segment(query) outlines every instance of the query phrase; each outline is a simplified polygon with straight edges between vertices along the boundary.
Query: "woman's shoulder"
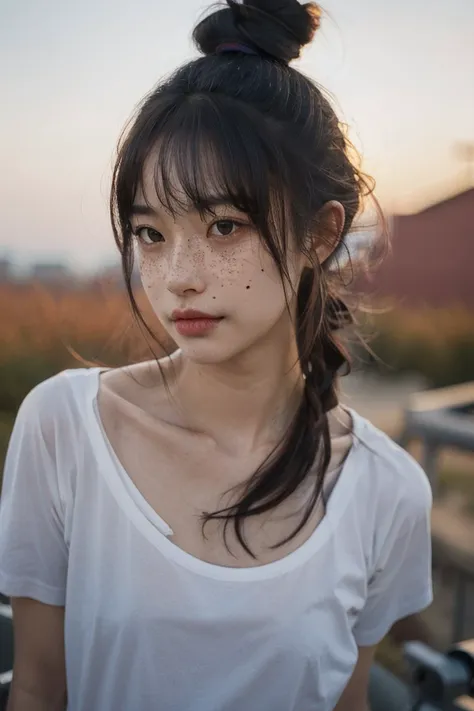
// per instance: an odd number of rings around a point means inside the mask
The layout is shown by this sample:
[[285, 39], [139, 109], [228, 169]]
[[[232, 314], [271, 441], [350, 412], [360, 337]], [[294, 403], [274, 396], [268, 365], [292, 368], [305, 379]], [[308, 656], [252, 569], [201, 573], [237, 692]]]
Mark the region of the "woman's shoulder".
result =
[[140, 386], [147, 386], [152, 383], [156, 384], [159, 380], [156, 374], [159, 370], [155, 361], [148, 361], [115, 368], [98, 366], [66, 369], [47, 378], [35, 385], [26, 395], [21, 405], [20, 409], [32, 411], [37, 410], [50, 413], [62, 412], [66, 406], [75, 405], [79, 407], [95, 399], [100, 388], [108, 389], [119, 395], [125, 395], [130, 389], [130, 383]]
[[95, 406], [95, 402], [101, 393], [113, 394], [124, 400], [134, 401], [136, 391], [146, 391], [151, 383], [157, 384], [159, 371], [154, 361], [150, 362], [132, 364], [124, 367], [110, 368], [98, 366], [66, 369], [40, 382], [29, 391], [20, 406], [17, 418], [31, 422], [39, 421], [42, 426], [48, 427], [58, 423], [64, 425], [68, 422], [84, 422], [88, 411]]
[[28, 429], [37, 427], [41, 430], [51, 435], [59, 426], [63, 428], [73, 420], [75, 424], [81, 420], [88, 402], [93, 400], [96, 389], [101, 368], [95, 367], [91, 368], [81, 368], [64, 370], [43, 380], [31, 389], [22, 401], [17, 414], [16, 421]]
[[47, 378], [40, 382], [29, 391], [22, 403], [21, 408], [26, 409], [35, 409], [39, 408], [43, 411], [51, 412], [67, 402], [71, 402], [76, 397], [86, 395], [88, 391], [93, 392], [94, 386], [94, 382], [97, 382], [101, 368], [97, 367], [91, 367], [87, 368], [76, 368], [64, 370]]
[[392, 438], [373, 423], [353, 410], [351, 410], [353, 421], [353, 432], [359, 451], [361, 465], [364, 469], [364, 474], [369, 488], [373, 497], [380, 497], [393, 509], [401, 503], [410, 507], [425, 509], [430, 507], [432, 503], [432, 490], [427, 474], [415, 458]]
[[176, 373], [176, 355], [162, 359], [140, 362], [114, 369], [110, 369], [103, 373], [100, 379], [98, 396], [102, 407], [105, 403], [119, 412], [130, 406], [150, 415], [157, 417], [169, 408], [169, 389], [173, 384]]
[[135, 391], [152, 388], [159, 388], [163, 383], [163, 370], [164, 364], [160, 361], [145, 361], [131, 364], [123, 367], [107, 369], [102, 375], [100, 379], [100, 389], [125, 399], [133, 399]]

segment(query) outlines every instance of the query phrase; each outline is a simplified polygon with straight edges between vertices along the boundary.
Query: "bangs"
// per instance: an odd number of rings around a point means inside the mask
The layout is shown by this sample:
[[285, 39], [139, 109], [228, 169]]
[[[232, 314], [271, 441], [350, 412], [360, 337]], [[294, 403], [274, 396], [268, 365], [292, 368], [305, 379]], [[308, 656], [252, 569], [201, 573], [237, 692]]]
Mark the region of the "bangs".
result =
[[268, 127], [262, 117], [240, 103], [218, 95], [183, 97], [171, 106], [164, 106], [160, 116], [147, 132], [146, 126], [135, 127], [123, 147], [116, 182], [117, 205], [122, 225], [129, 220], [137, 191], [139, 188], [148, 204], [152, 196], [145, 194], [144, 173], [153, 176], [154, 192], [161, 206], [173, 216], [193, 208], [201, 214], [211, 211], [216, 202], [226, 203], [247, 214], [259, 229], [265, 232], [271, 211], [270, 194], [274, 194], [271, 175], [279, 175], [280, 190], [283, 170], [275, 144], [270, 140]]

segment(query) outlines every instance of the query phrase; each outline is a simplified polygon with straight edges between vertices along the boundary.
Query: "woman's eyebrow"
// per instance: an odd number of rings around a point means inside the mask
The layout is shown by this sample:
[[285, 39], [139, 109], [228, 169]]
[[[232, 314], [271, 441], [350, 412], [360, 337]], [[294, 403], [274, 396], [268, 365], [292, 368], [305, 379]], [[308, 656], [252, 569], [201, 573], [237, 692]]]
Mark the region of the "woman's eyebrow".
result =
[[233, 205], [232, 204], [228, 199], [216, 197], [210, 197], [203, 200], [203, 204], [204, 204], [209, 207], [213, 208], [219, 206], [225, 206], [229, 207]]
[[[211, 197], [201, 202], [201, 209], [205, 211], [212, 211], [218, 207], [225, 207], [235, 209], [237, 210], [228, 199], [216, 197]], [[159, 213], [149, 205], [140, 203], [137, 203], [132, 206], [130, 213], [130, 217], [139, 216], [146, 216], [157, 217]], [[191, 206], [188, 208], [190, 212], [201, 212], [197, 206]]]
[[131, 209], [131, 216], [156, 216], [157, 213], [149, 206], [145, 204], [134, 204]]

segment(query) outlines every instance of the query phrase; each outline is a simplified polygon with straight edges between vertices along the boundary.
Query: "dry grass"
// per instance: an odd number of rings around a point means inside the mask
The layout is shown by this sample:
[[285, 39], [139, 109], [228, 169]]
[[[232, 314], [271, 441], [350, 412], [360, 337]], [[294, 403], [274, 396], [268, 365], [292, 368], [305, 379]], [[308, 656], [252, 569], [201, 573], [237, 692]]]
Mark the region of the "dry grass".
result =
[[[2, 328], [0, 332], [0, 362], [4, 362], [14, 356], [21, 354], [39, 355], [51, 352], [55, 349], [64, 350], [93, 345], [103, 350], [121, 354], [121, 359], [140, 359], [146, 355], [148, 350], [142, 334], [132, 319], [125, 292], [98, 283], [84, 288], [69, 289], [61, 288], [53, 290], [38, 284], [29, 284], [25, 286], [0, 286], [0, 308], [2, 312]], [[162, 335], [162, 329], [147, 307], [142, 295], [138, 299], [148, 319], [158, 334]]]
[[373, 335], [371, 346], [381, 362], [375, 367], [386, 375], [414, 372], [424, 375], [433, 388], [467, 381], [474, 380], [474, 314], [468, 310], [460, 307], [441, 310], [428, 309], [412, 310], [395, 309], [386, 313], [372, 316], [367, 328]]

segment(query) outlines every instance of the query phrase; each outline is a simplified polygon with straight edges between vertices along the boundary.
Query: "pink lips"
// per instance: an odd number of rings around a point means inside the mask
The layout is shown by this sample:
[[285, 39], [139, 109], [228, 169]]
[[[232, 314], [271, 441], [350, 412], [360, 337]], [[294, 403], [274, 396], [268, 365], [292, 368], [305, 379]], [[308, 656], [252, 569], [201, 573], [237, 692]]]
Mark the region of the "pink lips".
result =
[[177, 332], [181, 335], [191, 337], [202, 336], [208, 333], [215, 328], [222, 319], [222, 317], [216, 317], [206, 313], [192, 309], [187, 309], [183, 310], [174, 310], [171, 317], [174, 322]]

